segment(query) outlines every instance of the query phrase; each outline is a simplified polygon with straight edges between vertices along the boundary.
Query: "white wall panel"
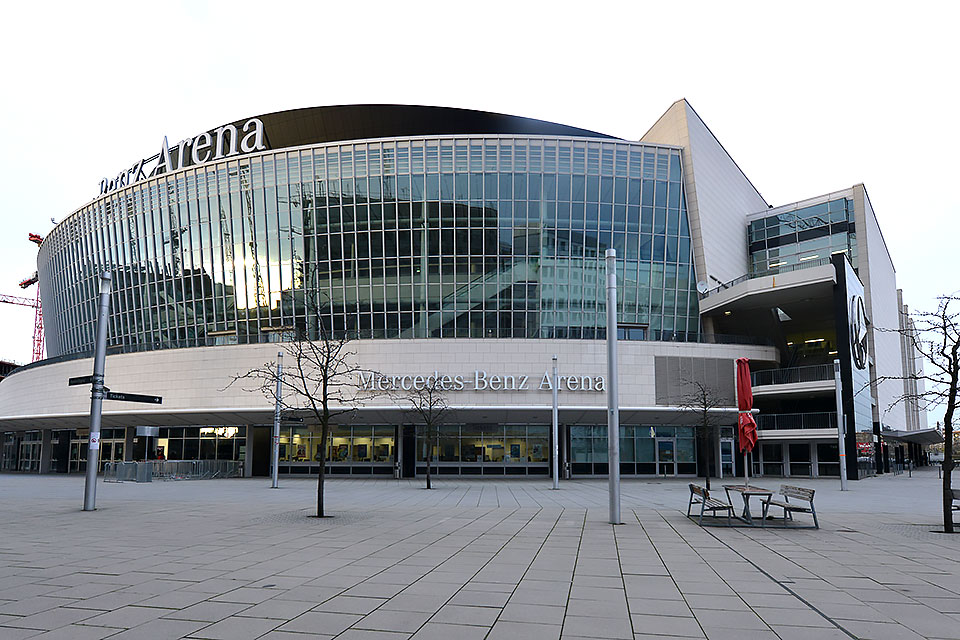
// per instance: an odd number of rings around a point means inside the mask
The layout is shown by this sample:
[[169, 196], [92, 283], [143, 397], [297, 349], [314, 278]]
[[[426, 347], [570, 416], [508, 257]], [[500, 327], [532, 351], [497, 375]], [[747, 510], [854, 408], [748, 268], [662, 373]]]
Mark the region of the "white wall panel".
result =
[[746, 236], [746, 215], [767, 209], [767, 203], [686, 100], [680, 100], [674, 104], [643, 137], [642, 141], [683, 147], [684, 181], [698, 279], [713, 283], [730, 281], [747, 273], [749, 266]]

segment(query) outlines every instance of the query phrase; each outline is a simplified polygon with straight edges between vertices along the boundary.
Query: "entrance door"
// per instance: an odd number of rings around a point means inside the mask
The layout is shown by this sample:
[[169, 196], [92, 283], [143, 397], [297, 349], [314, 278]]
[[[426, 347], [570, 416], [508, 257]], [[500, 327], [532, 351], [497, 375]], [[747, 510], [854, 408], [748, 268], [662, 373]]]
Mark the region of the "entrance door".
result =
[[19, 452], [19, 464], [18, 468], [20, 471], [35, 472], [39, 472], [41, 442], [21, 442]]
[[734, 454], [733, 441], [724, 439], [720, 443], [721, 467], [721, 477], [730, 477], [734, 476]]
[[657, 438], [657, 451], [658, 475], [676, 476], [675, 450], [675, 440], [672, 438], [667, 439]]

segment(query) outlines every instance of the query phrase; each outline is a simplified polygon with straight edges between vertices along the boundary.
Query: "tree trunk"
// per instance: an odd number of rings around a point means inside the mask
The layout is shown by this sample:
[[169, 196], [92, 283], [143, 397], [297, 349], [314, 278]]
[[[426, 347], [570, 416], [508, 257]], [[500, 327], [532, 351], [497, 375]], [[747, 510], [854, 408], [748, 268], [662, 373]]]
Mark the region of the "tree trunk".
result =
[[945, 416], [944, 429], [944, 460], [942, 464], [943, 474], [943, 508], [944, 530], [947, 533], [954, 533], [952, 502], [953, 504], [952, 483], [952, 471], [954, 466], [953, 459], [953, 439], [952, 416]]
[[432, 429], [429, 423], [424, 425], [425, 434], [424, 437], [424, 442], [427, 450], [425, 456], [427, 465], [426, 468], [426, 489], [431, 491], [432, 487], [431, 477], [432, 459]]
[[317, 493], [317, 517], [321, 518], [325, 517], [324, 504], [324, 492], [325, 472], [326, 452], [329, 430], [327, 425], [321, 426], [321, 440], [320, 467], [318, 476]]
[[709, 438], [704, 436], [708, 428], [704, 426], [698, 430], [698, 434], [697, 443], [699, 464], [702, 470], [702, 476], [705, 482], [705, 487], [709, 493], [711, 487], [710, 478], [708, 444]]

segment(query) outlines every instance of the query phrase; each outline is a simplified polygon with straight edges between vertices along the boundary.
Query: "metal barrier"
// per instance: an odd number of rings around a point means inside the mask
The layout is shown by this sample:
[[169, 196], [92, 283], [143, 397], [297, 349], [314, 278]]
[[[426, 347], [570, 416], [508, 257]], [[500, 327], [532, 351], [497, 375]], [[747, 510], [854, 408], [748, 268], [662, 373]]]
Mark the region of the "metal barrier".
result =
[[179, 480], [225, 478], [243, 477], [243, 462], [220, 460], [156, 460], [143, 462], [105, 462], [103, 478], [105, 482], [151, 482], [153, 478], [165, 480]]
[[204, 479], [242, 477], [243, 473], [242, 462], [222, 460], [151, 460], [153, 477], [166, 480]]
[[105, 482], [151, 482], [152, 479], [149, 466], [144, 463], [134, 462], [116, 462], [108, 462], [104, 464], [103, 478]]

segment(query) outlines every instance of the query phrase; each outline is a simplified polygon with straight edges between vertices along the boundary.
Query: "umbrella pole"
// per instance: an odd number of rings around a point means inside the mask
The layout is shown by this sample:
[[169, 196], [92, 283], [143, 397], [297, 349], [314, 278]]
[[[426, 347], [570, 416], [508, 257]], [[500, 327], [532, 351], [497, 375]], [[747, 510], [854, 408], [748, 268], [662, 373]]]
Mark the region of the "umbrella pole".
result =
[[749, 473], [748, 460], [748, 456], [746, 451], [744, 451], [744, 486], [749, 488]]

